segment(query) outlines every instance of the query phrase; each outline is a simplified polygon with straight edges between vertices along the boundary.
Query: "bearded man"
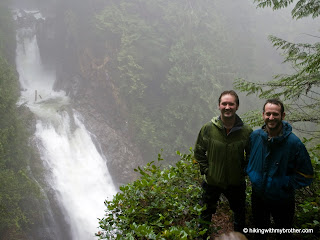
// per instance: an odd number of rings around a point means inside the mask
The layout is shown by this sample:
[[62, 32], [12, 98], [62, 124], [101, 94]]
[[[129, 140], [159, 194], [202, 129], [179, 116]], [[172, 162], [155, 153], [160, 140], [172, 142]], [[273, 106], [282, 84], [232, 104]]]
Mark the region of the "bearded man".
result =
[[[268, 99], [263, 106], [263, 119], [265, 123], [260, 129], [254, 131], [250, 137], [250, 155], [247, 170], [252, 186], [252, 211], [255, 227], [262, 229], [268, 229], [270, 226], [270, 218], [272, 215], [276, 229], [291, 229], [293, 225], [293, 220], [295, 208], [295, 190], [307, 186], [311, 184], [313, 176], [313, 170], [309, 155], [304, 145], [296, 135], [292, 132], [292, 128], [290, 124], [284, 120], [285, 115], [283, 103], [277, 99]], [[290, 239], [292, 234], [278, 234], [276, 239]], [[266, 239], [266, 234], [256, 234], [257, 239]]]

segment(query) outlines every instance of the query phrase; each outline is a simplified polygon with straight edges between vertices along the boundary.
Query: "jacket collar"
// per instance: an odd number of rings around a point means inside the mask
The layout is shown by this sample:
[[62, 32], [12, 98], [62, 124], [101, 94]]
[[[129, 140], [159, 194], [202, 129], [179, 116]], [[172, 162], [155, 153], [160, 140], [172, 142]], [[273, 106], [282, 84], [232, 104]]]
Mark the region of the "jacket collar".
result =
[[268, 140], [268, 139], [272, 142], [281, 142], [286, 138], [292, 133], [292, 126], [287, 122], [286, 121], [282, 121], [282, 129], [280, 135], [269, 139], [268, 136], [268, 134], [266, 130], [266, 126], [265, 124], [261, 127], [262, 131], [261, 135], [263, 139]]
[[[241, 129], [244, 124], [240, 117], [236, 114], [236, 116], [235, 123], [230, 132], [231, 132]], [[219, 128], [222, 129], [224, 128], [223, 123], [221, 119], [221, 116], [216, 116], [218, 117], [213, 117], [211, 120], [212, 123]]]

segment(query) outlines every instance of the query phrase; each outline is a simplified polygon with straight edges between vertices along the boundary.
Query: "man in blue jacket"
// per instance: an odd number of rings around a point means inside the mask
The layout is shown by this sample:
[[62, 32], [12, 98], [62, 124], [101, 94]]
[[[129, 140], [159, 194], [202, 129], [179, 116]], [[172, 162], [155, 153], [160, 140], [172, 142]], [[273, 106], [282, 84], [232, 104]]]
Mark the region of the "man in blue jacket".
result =
[[[254, 131], [250, 137], [250, 148], [251, 148], [247, 172], [252, 184], [252, 211], [255, 227], [262, 229], [266, 229], [270, 227], [270, 216], [272, 216], [275, 225], [274, 229], [292, 229], [295, 206], [295, 190], [312, 184], [313, 170], [309, 155], [304, 145], [296, 135], [292, 132], [292, 128], [290, 124], [283, 120], [285, 116], [284, 107], [282, 102], [276, 99], [268, 99], [264, 105], [263, 110], [263, 118], [265, 123], [262, 128]], [[290, 239], [291, 234], [277, 234], [277, 239]], [[264, 239], [265, 235], [259, 234], [258, 239]]]

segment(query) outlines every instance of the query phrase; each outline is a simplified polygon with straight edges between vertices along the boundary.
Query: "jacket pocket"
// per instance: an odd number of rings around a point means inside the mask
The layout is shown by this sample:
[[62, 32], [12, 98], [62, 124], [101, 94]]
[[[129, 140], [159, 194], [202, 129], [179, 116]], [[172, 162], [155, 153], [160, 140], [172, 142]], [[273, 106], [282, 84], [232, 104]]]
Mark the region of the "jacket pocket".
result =
[[254, 171], [250, 171], [249, 173], [248, 171], [248, 175], [250, 179], [252, 186], [253, 190], [258, 193], [261, 194], [262, 194], [264, 190], [263, 189], [263, 185], [262, 176], [258, 173]]
[[270, 199], [275, 200], [281, 199], [285, 199], [289, 198], [292, 194], [292, 189], [290, 189], [288, 185], [289, 183], [289, 177], [287, 176], [283, 176], [281, 177], [277, 177], [271, 178], [273, 177], [268, 177], [265, 191], [265, 195]]

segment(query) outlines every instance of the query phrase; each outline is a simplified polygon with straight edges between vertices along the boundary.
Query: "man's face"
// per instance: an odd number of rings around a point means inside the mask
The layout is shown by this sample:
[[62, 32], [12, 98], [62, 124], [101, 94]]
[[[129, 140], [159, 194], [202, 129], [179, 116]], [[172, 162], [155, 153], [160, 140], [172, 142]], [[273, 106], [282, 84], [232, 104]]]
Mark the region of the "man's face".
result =
[[278, 129], [281, 125], [281, 121], [284, 119], [285, 113], [282, 113], [281, 115], [281, 108], [280, 106], [275, 104], [267, 103], [265, 106], [265, 108], [263, 114], [263, 119], [268, 129], [269, 128], [271, 130]]
[[237, 110], [238, 110], [238, 106], [236, 102], [235, 96], [228, 94], [222, 96], [219, 105], [219, 109], [221, 112], [221, 117], [226, 118], [232, 118], [234, 117]]

